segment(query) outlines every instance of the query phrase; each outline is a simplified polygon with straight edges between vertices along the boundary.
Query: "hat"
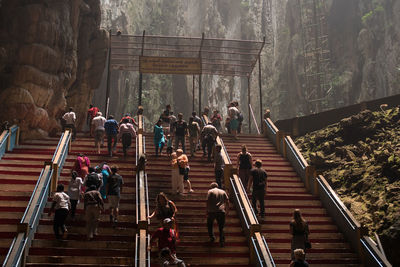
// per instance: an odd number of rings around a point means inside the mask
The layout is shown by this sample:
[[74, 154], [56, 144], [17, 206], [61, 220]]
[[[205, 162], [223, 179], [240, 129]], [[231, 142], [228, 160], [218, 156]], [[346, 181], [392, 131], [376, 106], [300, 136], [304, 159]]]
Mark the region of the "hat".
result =
[[166, 218], [163, 220], [163, 224], [167, 224], [171, 222], [172, 220], [170, 218]]

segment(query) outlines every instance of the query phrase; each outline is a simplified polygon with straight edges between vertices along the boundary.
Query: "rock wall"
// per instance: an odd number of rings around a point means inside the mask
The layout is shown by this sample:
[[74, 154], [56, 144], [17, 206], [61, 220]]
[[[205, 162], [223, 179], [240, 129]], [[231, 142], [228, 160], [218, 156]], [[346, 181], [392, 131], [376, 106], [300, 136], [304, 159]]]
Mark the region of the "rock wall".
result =
[[21, 126], [22, 138], [35, 138], [53, 134], [60, 129], [59, 119], [68, 105], [74, 108], [78, 118], [77, 124], [80, 128], [85, 122], [87, 107], [99, 82], [105, 63], [107, 39], [106, 31], [100, 30], [101, 9], [99, 0], [43, 1], [2, 0], [0, 9], [0, 100], [2, 104], [0, 108], [0, 121], [6, 120], [15, 122]]

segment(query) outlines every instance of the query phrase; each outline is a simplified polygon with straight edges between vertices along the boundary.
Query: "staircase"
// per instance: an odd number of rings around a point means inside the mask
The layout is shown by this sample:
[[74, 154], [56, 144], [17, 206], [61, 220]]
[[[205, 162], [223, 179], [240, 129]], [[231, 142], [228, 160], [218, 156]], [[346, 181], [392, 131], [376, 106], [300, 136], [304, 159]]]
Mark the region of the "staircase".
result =
[[306, 260], [313, 266], [359, 266], [358, 256], [350, 249], [350, 245], [344, 239], [343, 234], [338, 229], [321, 204], [320, 200], [306, 191], [304, 185], [288, 161], [279, 154], [272, 143], [265, 137], [257, 135], [240, 135], [238, 142], [229, 136], [223, 136], [222, 138], [234, 168], [236, 168], [237, 159], [237, 155], [241, 150], [241, 145], [246, 143], [248, 152], [252, 154], [254, 162], [259, 157], [263, 162], [263, 168], [268, 172], [267, 191], [265, 199], [266, 211], [265, 220], [259, 219], [260, 224], [262, 224], [262, 231], [267, 242], [273, 258], [277, 266], [288, 266], [290, 259], [291, 236], [289, 228], [289, 224], [293, 216], [293, 209], [298, 208], [301, 210], [304, 217], [309, 223], [310, 233], [309, 237], [313, 248], [307, 251]]
[[90, 138], [78, 135], [77, 139], [72, 144], [72, 151], [70, 151], [60, 178], [60, 182], [67, 186], [65, 192], [70, 179], [70, 173], [75, 161], [77, 154], [81, 152], [90, 158], [91, 162], [91, 166], [95, 166], [105, 161], [111, 166], [116, 164], [119, 168], [119, 173], [124, 177], [124, 186], [122, 190], [119, 215], [117, 227], [114, 228], [109, 221], [109, 208], [106, 201], [105, 206], [106, 212], [100, 216], [100, 221], [98, 230], [99, 234], [93, 241], [86, 241], [85, 221], [83, 207], [83, 202], [78, 204], [76, 218], [74, 222], [67, 220], [68, 236], [65, 240], [56, 240], [54, 236], [52, 225], [53, 223], [52, 217], [48, 217], [47, 213], [51, 205], [50, 198], [48, 202], [39, 224], [38, 229], [29, 252], [26, 266], [132, 266], [134, 257], [135, 246], [134, 242], [136, 230], [135, 211], [135, 179], [133, 168], [135, 165], [135, 141], [129, 151], [127, 159], [123, 159], [122, 147], [119, 142], [117, 149], [118, 155], [111, 158], [107, 156], [107, 152], [106, 145], [101, 151], [101, 155], [97, 155], [95, 151], [93, 138]]
[[21, 220], [41, 172], [45, 161], [50, 161], [57, 146], [59, 138], [48, 138], [43, 140], [38, 140], [26, 141], [21, 144], [11, 152], [7, 152], [0, 161], [0, 173], [2, 178], [0, 180], [0, 262], [3, 262], [13, 239], [16, 235], [17, 231], [17, 225]]
[[[160, 192], [167, 193], [168, 197], [175, 203], [178, 210], [177, 218], [180, 241], [177, 246], [177, 256], [192, 266], [250, 266], [249, 261], [250, 256], [248, 244], [246, 238], [242, 232], [241, 225], [233, 203], [231, 203], [225, 226], [225, 247], [221, 248], [219, 245], [219, 234], [216, 221], [214, 225], [214, 232], [217, 238], [216, 242], [212, 244], [209, 241], [208, 233], [206, 225], [206, 198], [210, 183], [215, 181], [213, 163], [207, 162], [207, 158], [202, 156], [202, 151], [196, 152], [195, 157], [189, 157], [189, 164], [191, 169], [189, 175], [192, 187], [196, 192], [189, 194], [185, 193], [184, 196], [171, 195], [170, 159], [164, 154], [156, 159], [155, 154], [153, 140], [153, 136], [148, 134], [146, 136], [147, 165], [146, 170], [148, 178], [150, 212], [154, 212], [156, 195]], [[159, 226], [157, 219], [153, 217], [149, 230], [150, 234], [154, 233]], [[152, 255], [152, 265], [157, 266], [157, 254], [155, 251]], [[187, 142], [186, 147], [189, 152], [189, 145]]]

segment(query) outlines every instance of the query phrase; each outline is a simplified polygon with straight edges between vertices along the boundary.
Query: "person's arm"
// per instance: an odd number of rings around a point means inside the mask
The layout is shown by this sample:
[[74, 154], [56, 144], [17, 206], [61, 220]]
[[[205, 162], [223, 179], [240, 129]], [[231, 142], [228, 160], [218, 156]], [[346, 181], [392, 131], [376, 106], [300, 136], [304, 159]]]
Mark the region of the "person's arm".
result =
[[237, 162], [236, 167], [237, 173], [239, 176], [239, 171], [240, 157], [240, 151], [237, 156]]
[[172, 205], [173, 213], [172, 217], [174, 218], [177, 212], [178, 211], [174, 202], [170, 201], [171, 207]]
[[290, 265], [288, 266], [290, 267], [294, 267], [295, 265], [294, 261], [291, 261]]
[[229, 198], [227, 194], [225, 193], [226, 198], [225, 199], [225, 214], [226, 216], [229, 212]]
[[253, 175], [250, 173], [248, 182], [247, 191], [250, 191], [250, 188], [253, 182]]
[[290, 223], [290, 232], [292, 236], [294, 234], [294, 230], [293, 225], [294, 224]]
[[252, 155], [249, 153], [248, 152], [249, 156], [249, 160], [251, 168], [253, 168], [253, 164]]

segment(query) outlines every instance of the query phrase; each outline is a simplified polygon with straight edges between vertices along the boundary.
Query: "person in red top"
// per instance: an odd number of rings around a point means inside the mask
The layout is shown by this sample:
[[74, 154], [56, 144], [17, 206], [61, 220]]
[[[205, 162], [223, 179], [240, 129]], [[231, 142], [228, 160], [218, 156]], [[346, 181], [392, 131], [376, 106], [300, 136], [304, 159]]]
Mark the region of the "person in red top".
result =
[[[99, 111], [100, 110], [96, 107], [92, 105], [94, 104], [90, 104], [89, 107], [87, 114], [87, 124], [90, 128], [92, 121], [92, 119], [96, 116]], [[91, 132], [90, 131], [90, 136], [92, 136]]]
[[134, 119], [135, 118], [131, 117], [129, 113], [126, 113], [124, 117], [120, 120], [119, 124], [120, 126], [123, 122], [124, 124], [124, 120], [128, 120], [128, 123], [130, 123], [136, 126], [137, 128], [138, 126], [138, 125]]
[[175, 258], [176, 256], [176, 244], [177, 238], [176, 233], [174, 229], [172, 229], [172, 220], [169, 218], [167, 218], [163, 220], [163, 227], [158, 229], [157, 230], [152, 236], [150, 241], [150, 245], [147, 250], [151, 250], [151, 247], [155, 239], [158, 239], [158, 251], [160, 252], [163, 248], [168, 247]]

